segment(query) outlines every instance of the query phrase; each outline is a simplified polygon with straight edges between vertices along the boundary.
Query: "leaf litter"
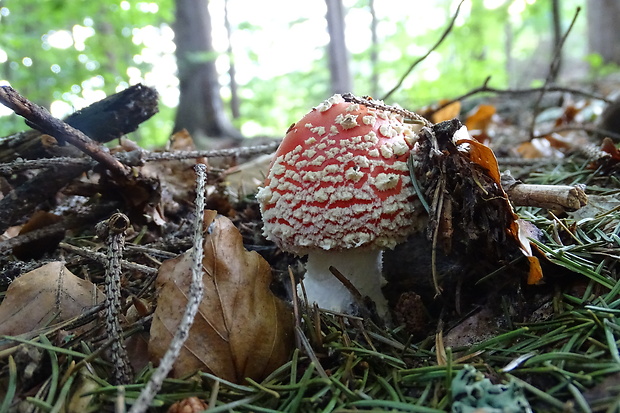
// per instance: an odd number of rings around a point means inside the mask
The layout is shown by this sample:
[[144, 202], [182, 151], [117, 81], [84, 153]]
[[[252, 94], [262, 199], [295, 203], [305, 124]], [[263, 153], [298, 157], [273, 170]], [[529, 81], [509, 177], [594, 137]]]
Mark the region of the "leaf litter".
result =
[[[426, 276], [393, 283], [419, 296], [407, 300], [420, 316], [401, 326], [379, 326], [368, 319], [300, 307], [295, 313], [268, 289], [270, 284], [279, 297], [290, 289], [289, 268], [298, 276], [294, 260], [278, 251], [261, 237], [256, 204], [249, 193], [235, 191], [233, 214], [229, 204], [220, 211], [233, 220], [218, 217], [206, 228], [204, 274], [207, 296], [173, 376], [167, 379], [152, 405], [153, 411], [164, 411], [175, 402], [198, 396], [213, 411], [329, 411], [382, 410], [432, 412], [454, 409], [455, 394], [473, 394], [470, 389], [457, 386], [460, 378], [485, 376], [483, 390], [489, 394], [505, 388], [525, 399], [534, 411], [615, 411], [620, 360], [618, 345], [620, 301], [616, 262], [620, 256], [617, 148], [606, 141], [594, 158], [570, 145], [555, 145], [562, 161], [509, 164], [513, 176], [529, 184], [587, 184], [590, 208], [557, 215], [535, 207], [518, 207], [516, 213], [540, 232], [531, 239], [544, 276], [538, 284], [527, 282], [528, 266], [515, 236], [511, 253], [505, 256], [506, 226], [488, 226], [487, 237], [478, 235], [473, 246], [467, 236], [482, 233], [458, 209], [458, 188], [465, 184], [485, 190], [498, 179], [484, 150], [473, 143], [476, 179], [457, 181], [451, 192], [452, 212], [458, 235], [450, 240], [453, 248], [431, 263], [429, 243], [425, 235], [385, 256], [386, 271], [394, 276], [397, 268], [417, 268]], [[67, 411], [82, 411], [84, 404], [75, 404], [76, 395], [88, 397], [92, 409], [108, 408], [119, 400], [135, 400], [153, 368], [145, 363], [138, 369], [135, 382], [122, 388], [108, 384], [110, 370], [100, 331], [88, 323], [97, 312], [83, 311], [94, 303], [92, 295], [102, 280], [102, 270], [95, 255], [70, 255], [69, 261], [45, 272], [45, 281], [29, 282], [34, 292], [19, 291], [26, 273], [15, 279], [4, 295], [0, 310], [10, 309], [6, 343], [12, 346], [0, 352], [2, 411], [16, 411], [17, 406], [48, 411], [64, 405]], [[157, 305], [152, 315], [146, 306], [122, 322], [128, 337], [151, 329], [150, 340], [165, 349], [165, 342], [184, 303], [187, 274], [184, 255], [161, 262], [188, 249], [186, 214], [192, 207], [176, 194], [150, 204], [141, 198], [125, 202], [154, 219], [136, 219], [125, 256], [123, 287], [126, 309], [143, 300]], [[477, 124], [488, 135], [496, 153], [514, 153], [515, 145], [498, 147], [506, 120], [486, 107]], [[76, 313], [57, 306], [56, 297], [86, 294], [92, 294]], [[84, 254], [101, 242], [86, 231], [81, 237], [64, 237]], [[81, 293], [71, 293], [69, 269], [94, 281]], [[225, 183], [212, 168], [211, 195], [226, 198]], [[553, 125], [579, 121], [574, 110], [562, 110], [565, 119]], [[431, 277], [433, 264], [443, 292], [436, 296]], [[2, 275], [11, 279], [21, 269], [15, 263]], [[120, 183], [102, 179], [107, 195]], [[447, 234], [448, 222], [439, 220], [440, 234]], [[47, 376], [19, 373], [28, 371], [52, 371]], [[417, 261], [401, 261], [414, 252], [420, 256]], [[503, 216], [511, 223], [514, 212], [505, 209]], [[138, 265], [159, 270], [158, 278]], [[62, 289], [58, 287], [59, 274], [65, 274]], [[155, 344], [148, 349], [158, 358]], [[55, 311], [67, 318], [55, 319]], [[35, 331], [31, 336], [14, 337]]]

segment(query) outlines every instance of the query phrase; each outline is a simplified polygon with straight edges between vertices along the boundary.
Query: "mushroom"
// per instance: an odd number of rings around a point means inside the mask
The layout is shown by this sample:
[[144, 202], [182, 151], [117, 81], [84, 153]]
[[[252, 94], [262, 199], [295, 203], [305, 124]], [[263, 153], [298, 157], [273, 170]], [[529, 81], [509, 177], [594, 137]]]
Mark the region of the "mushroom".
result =
[[423, 211], [415, 194], [407, 165], [407, 159], [417, 140], [413, 126], [404, 123], [402, 115], [380, 109], [346, 101], [339, 95], [335, 95], [316, 107], [290, 128], [276, 153], [264, 184], [257, 194], [263, 218], [265, 236], [284, 250], [302, 256], [308, 254], [306, 272], [303, 281], [309, 302], [315, 302], [322, 308], [343, 312], [356, 311], [355, 300], [347, 287], [329, 271], [331, 265], [345, 276], [361, 294], [373, 300], [378, 314], [388, 318], [387, 302], [381, 291], [383, 280], [381, 273], [381, 250], [393, 247], [424, 226]]

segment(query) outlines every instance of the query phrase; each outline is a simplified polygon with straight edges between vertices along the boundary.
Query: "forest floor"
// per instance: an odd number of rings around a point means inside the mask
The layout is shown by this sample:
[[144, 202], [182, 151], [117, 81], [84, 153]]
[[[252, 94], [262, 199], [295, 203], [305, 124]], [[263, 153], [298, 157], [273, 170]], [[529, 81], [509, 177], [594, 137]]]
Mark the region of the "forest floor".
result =
[[[22, 102], [13, 109], [43, 130], [22, 147], [2, 146], [0, 170], [0, 269], [0, 412], [46, 412], [133, 411], [156, 411], [350, 412], [354, 411], [453, 412], [498, 412], [555, 411], [611, 412], [620, 410], [620, 280], [616, 266], [620, 253], [620, 153], [609, 136], [619, 138], [613, 102], [562, 88], [555, 90], [529, 92], [484, 94], [473, 104], [448, 105], [444, 111], [419, 110], [435, 124], [458, 116], [476, 139], [493, 149], [500, 169], [523, 183], [571, 188], [587, 193], [587, 205], [572, 208], [558, 201], [549, 208], [532, 205], [514, 207], [533, 249], [529, 257], [511, 244], [497, 245], [494, 234], [508, 231], [505, 227], [456, 228], [451, 252], [433, 254], [433, 238], [426, 231], [383, 257], [394, 323], [384, 323], [372, 316], [372, 307], [358, 315], [339, 314], [291, 302], [291, 280], [303, 275], [303, 260], [283, 252], [264, 238], [259, 207], [254, 196], [265, 175], [275, 144], [197, 152], [188, 134], [176, 133], [166, 151], [146, 151], [124, 138], [108, 152]], [[190, 284], [193, 258], [201, 246], [206, 272], [247, 274], [247, 279], [205, 285], [205, 300], [218, 305], [202, 306], [178, 362], [142, 410], [138, 405], [157, 374], [154, 365], [168, 348], [185, 309], [197, 293]], [[207, 164], [204, 207], [220, 215], [205, 213], [205, 242], [196, 236], [196, 163]], [[58, 146], [59, 129], [70, 144], [77, 135], [87, 158]], [[468, 181], [482, 189], [473, 210], [484, 205], [485, 183], [473, 176]], [[533, 279], [532, 261], [541, 264], [542, 280]], [[465, 203], [465, 195], [453, 193], [453, 205]], [[435, 273], [440, 273], [441, 295], [433, 286]], [[595, 92], [608, 94], [611, 83]], [[242, 321], [228, 314], [233, 307]], [[395, 274], [406, 273], [405, 280], [396, 280]], [[203, 368], [195, 374], [196, 359]]]

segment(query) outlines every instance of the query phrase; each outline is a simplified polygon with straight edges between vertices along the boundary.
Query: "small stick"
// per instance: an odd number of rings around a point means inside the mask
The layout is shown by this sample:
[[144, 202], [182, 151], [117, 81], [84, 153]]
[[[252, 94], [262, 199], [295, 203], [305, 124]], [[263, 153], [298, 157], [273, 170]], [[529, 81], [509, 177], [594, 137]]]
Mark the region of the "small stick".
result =
[[[188, 159], [203, 158], [228, 157], [243, 157], [274, 152], [279, 147], [280, 140], [272, 143], [261, 145], [215, 150], [193, 151], [157, 152], [140, 151], [139, 157], [134, 155], [136, 151], [120, 153], [114, 156], [115, 159], [127, 165], [133, 165], [138, 166], [146, 162], [151, 162]], [[0, 175], [7, 176], [20, 171], [25, 170], [47, 168], [60, 165], [64, 166], [69, 165], [76, 165], [88, 167], [94, 166], [96, 162], [92, 160], [84, 158], [62, 157], [57, 157], [53, 158], [48, 158], [28, 160], [20, 159], [13, 161], [4, 163], [0, 163]]]
[[585, 185], [578, 184], [574, 186], [560, 185], [541, 185], [525, 184], [515, 180], [512, 176], [504, 174], [502, 177], [502, 185], [510, 201], [517, 206], [527, 206], [538, 207], [553, 211], [576, 211], [587, 204], [587, 196], [585, 193]]
[[106, 331], [112, 342], [110, 349], [113, 363], [113, 371], [115, 384], [128, 384], [132, 380], [133, 374], [128, 355], [122, 340], [122, 329], [120, 325], [121, 303], [121, 261], [125, 239], [125, 231], [130, 227], [129, 217], [121, 213], [115, 213], [108, 220], [100, 222], [96, 227], [97, 233], [100, 237], [105, 239], [107, 244], [107, 260], [105, 268], [105, 291], [106, 295], [105, 306], [105, 317]]
[[9, 86], [2, 86], [0, 89], [0, 103], [11, 109], [17, 114], [23, 117], [42, 132], [53, 136], [57, 139], [65, 141], [70, 143], [103, 165], [112, 172], [121, 176], [128, 176], [131, 172], [129, 168], [121, 163], [108, 153], [102, 147], [79, 130], [72, 127], [66, 123], [52, 116], [46, 109], [31, 102]]
[[160, 361], [159, 365], [129, 411], [129, 413], [142, 413], [146, 412], [155, 396], [161, 387], [164, 380], [172, 368], [181, 351], [183, 345], [189, 335], [189, 331], [200, 306], [204, 292], [202, 278], [202, 262], [204, 253], [203, 246], [203, 232], [205, 199], [206, 165], [202, 164], [195, 165], [197, 189], [196, 193], [196, 207], [194, 225], [192, 256], [192, 280], [190, 285], [188, 302], [183, 316], [166, 352]]
[[274, 152], [278, 147], [281, 141], [277, 141], [272, 143], [261, 145], [216, 150], [194, 151], [157, 152], [153, 152], [147, 153], [142, 156], [141, 160], [145, 162], [175, 160], [197, 158], [228, 157], [241, 157], [267, 153]]
[[551, 81], [555, 77], [560, 60], [563, 46], [574, 25], [581, 10], [578, 6], [570, 24], [567, 30], [556, 45], [554, 54], [550, 66], [549, 72], [546, 78], [539, 95], [535, 103], [530, 128], [530, 137], [533, 137], [536, 123], [536, 119], [539, 111], [540, 104], [544, 95], [547, 91], [549, 85]]
[[[62, 242], [59, 243], [59, 247], [67, 251], [72, 252], [83, 257], [99, 262], [106, 262], [106, 255], [102, 253], [83, 248], [77, 247], [73, 245]], [[159, 271], [155, 268], [144, 265], [135, 263], [125, 260], [120, 260], [121, 268], [129, 270], [138, 271], [144, 274], [155, 275]], [[35, 230], [34, 232], [39, 230]]]
[[459, 14], [461, 6], [465, 0], [461, 0], [453, 17], [449, 24], [440, 37], [436, 43], [429, 49], [425, 55], [419, 58], [414, 62], [410, 66], [407, 71], [403, 74], [395, 86], [380, 99], [382, 100], [386, 100], [402, 85], [404, 81], [418, 64], [426, 59], [432, 52], [438, 48], [441, 43], [445, 40], [447, 36], [451, 31]]
[[524, 89], [500, 89], [488, 86], [491, 76], [488, 76], [481, 86], [471, 90], [464, 94], [448, 101], [442, 104], [429, 115], [429, 116], [450, 105], [456, 102], [462, 101], [481, 93], [491, 93], [499, 95], [505, 94], [510, 95], [522, 95], [542, 92], [543, 90], [547, 92], [563, 92], [590, 98], [608, 103], [612, 103], [614, 101], [602, 95], [575, 88], [553, 85], [549, 85], [545, 88], [541, 87]]

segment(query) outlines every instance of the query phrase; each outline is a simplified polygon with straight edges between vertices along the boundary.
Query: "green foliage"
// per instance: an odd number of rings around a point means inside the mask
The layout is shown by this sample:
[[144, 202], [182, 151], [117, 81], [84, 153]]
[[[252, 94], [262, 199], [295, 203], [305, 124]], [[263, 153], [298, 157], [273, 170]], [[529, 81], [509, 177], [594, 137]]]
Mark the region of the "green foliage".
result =
[[[135, 135], [145, 145], [161, 144], [169, 136], [174, 119], [175, 89], [173, 50], [157, 51], [149, 48], [149, 41], [160, 30], [169, 29], [173, 21], [174, 0], [154, 2], [135, 0], [92, 2], [81, 0], [70, 2], [58, 0], [0, 0], [0, 63], [3, 50], [8, 58], [0, 67], [0, 78], [9, 82], [21, 93], [47, 108], [54, 102], [64, 102], [67, 109], [80, 107], [138, 81], [157, 87], [163, 96], [160, 114], [145, 124]], [[550, 2], [496, 1], [473, 0], [465, 3], [452, 31], [441, 45], [407, 77], [401, 88], [389, 99], [413, 110], [441, 99], [455, 97], [481, 85], [488, 76], [492, 76], [492, 87], [525, 87], [545, 78], [550, 58], [549, 46], [551, 39]], [[273, 30], [272, 21], [244, 13], [243, 1], [229, 1], [233, 40], [233, 59], [237, 67], [242, 116], [234, 122], [246, 135], [281, 136], [289, 125], [330, 94], [327, 57], [320, 40], [311, 39], [317, 44], [311, 63], [288, 72], [280, 69], [282, 60], [295, 59], [294, 52], [282, 45], [285, 39], [318, 17], [302, 13], [282, 26], [281, 38], [273, 40], [273, 49], [283, 49], [278, 61], [264, 59], [258, 46], [260, 36]], [[361, 95], [378, 93], [377, 99], [393, 87], [414, 61], [427, 52], [448, 25], [457, 2], [450, 0], [442, 0], [426, 5], [401, 5], [395, 11], [385, 11], [379, 1], [375, 4], [379, 17], [379, 63], [374, 69], [370, 61], [371, 43], [365, 50], [350, 56], [355, 93]], [[212, 15], [215, 42], [220, 44], [212, 54], [195, 54], [197, 60], [214, 59], [224, 76], [228, 57], [221, 46], [223, 19], [215, 11]], [[24, 129], [22, 120], [14, 116], [0, 117], [0, 136]], [[577, 38], [577, 47], [566, 47], [566, 53], [577, 53], [582, 50], [584, 21], [570, 37]], [[565, 21], [583, 0], [566, 0], [562, 2]], [[368, 12], [368, 0], [348, 1], [349, 15], [352, 10]], [[84, 41], [65, 44], [62, 48], [53, 42], [69, 34]], [[615, 68], [601, 66], [591, 59], [596, 74], [602, 75]], [[224, 0], [213, 0], [209, 5], [217, 11]], [[167, 66], [166, 84], [161, 84], [161, 72]], [[265, 65], [273, 65], [273, 75], [265, 75]], [[227, 83], [223, 80], [223, 96], [228, 100]], [[378, 72], [378, 85], [373, 84], [373, 72]], [[353, 24], [370, 24], [368, 19]], [[233, 37], [240, 34], [243, 44]], [[308, 43], [310, 39], [300, 38], [301, 43]], [[153, 53], [162, 53], [158, 58], [153, 58]]]
[[603, 57], [599, 54], [594, 53], [586, 56], [585, 59], [588, 63], [590, 67], [590, 74], [593, 79], [597, 79], [620, 71], [620, 67], [616, 64], [612, 63], [605, 63]]
[[329, 72], [319, 62], [315, 62], [314, 66], [306, 72], [296, 72], [275, 77], [267, 81], [257, 78], [253, 79], [241, 88], [241, 117], [235, 121], [244, 133], [244, 124], [248, 132], [254, 135], [275, 136], [283, 136], [289, 126], [310, 110], [311, 106], [319, 103], [329, 95]]
[[[93, 2], [84, 0], [71, 2], [52, 0], [33, 2], [18, 0], [5, 0], [0, 3], [2, 13], [0, 23], [0, 47], [6, 54], [7, 60], [0, 65], [1, 76], [21, 93], [37, 103], [48, 108], [55, 101], [65, 102], [67, 107], [80, 108], [133, 83], [128, 72], [128, 67], [134, 67], [144, 74], [150, 70], [150, 65], [135, 60], [133, 56], [140, 55], [145, 46], [134, 42], [134, 30], [151, 25], [156, 26], [173, 18], [169, 12], [171, 4], [170, 0], [157, 3], [158, 10], [155, 14], [152, 4], [133, 0], [118, 2]], [[3, 117], [0, 126], [1, 136], [25, 129], [21, 120], [15, 116]], [[141, 133], [148, 135], [170, 133], [146, 126]]]

